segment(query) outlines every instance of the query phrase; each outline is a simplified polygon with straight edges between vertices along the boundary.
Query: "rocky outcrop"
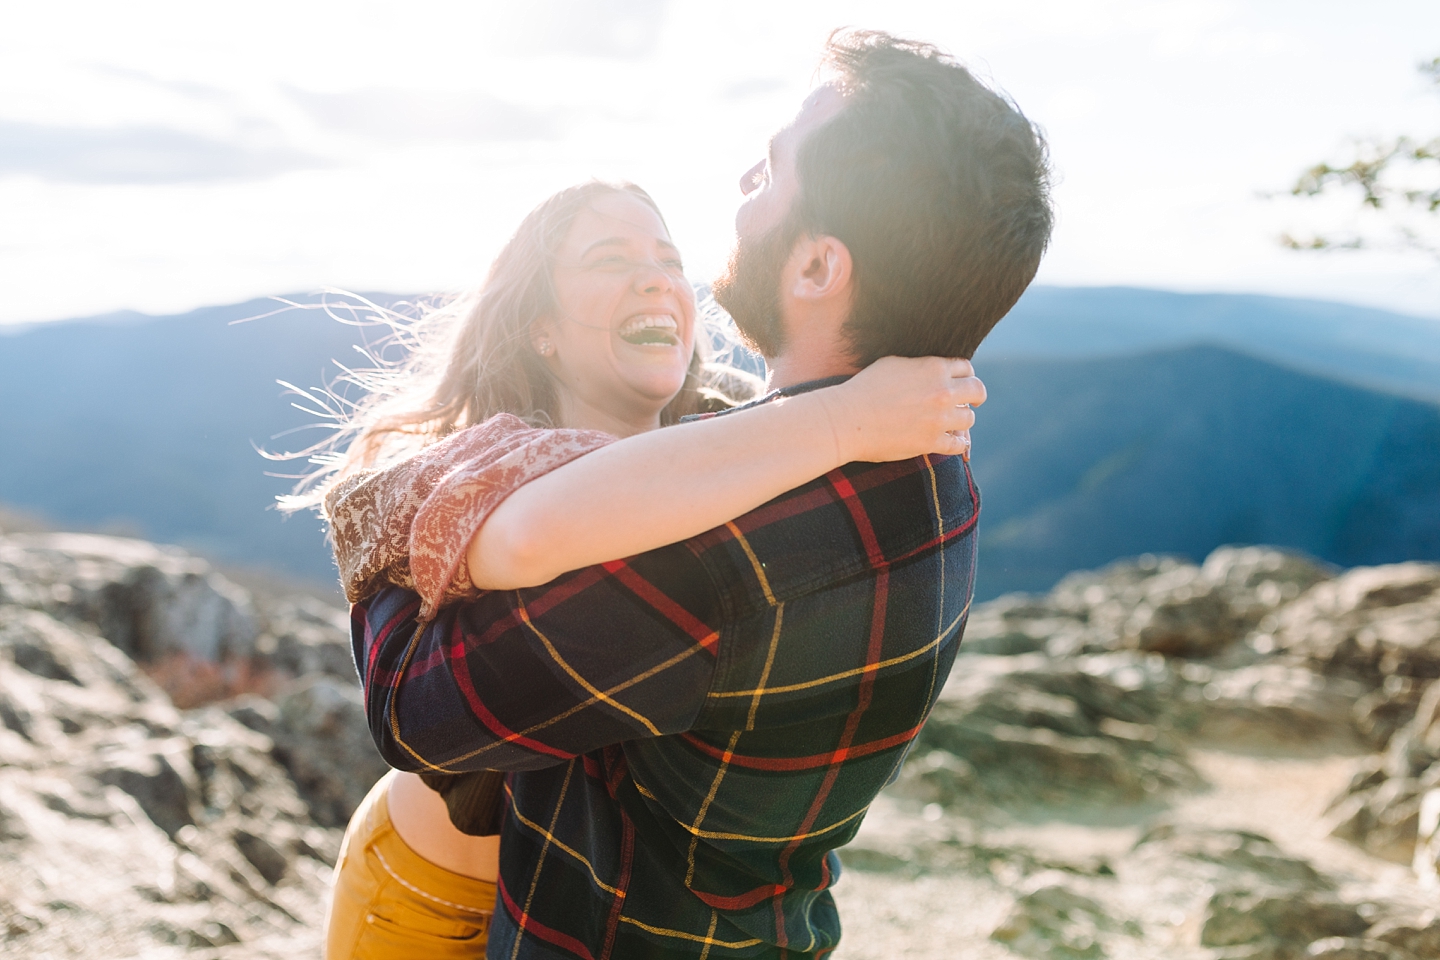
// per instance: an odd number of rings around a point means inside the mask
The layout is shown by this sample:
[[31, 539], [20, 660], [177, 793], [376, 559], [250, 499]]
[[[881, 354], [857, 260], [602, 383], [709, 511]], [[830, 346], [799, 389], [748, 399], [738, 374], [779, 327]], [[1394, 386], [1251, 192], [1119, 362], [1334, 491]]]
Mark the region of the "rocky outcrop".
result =
[[1408, 563], [1370, 568], [1358, 568], [1312, 590], [1277, 613], [1266, 632], [1278, 649], [1308, 662], [1324, 672], [1351, 676], [1377, 687], [1390, 677], [1424, 681], [1440, 678], [1440, 564]]
[[28, 956], [127, 957], [160, 943], [186, 947], [222, 947], [293, 930], [319, 914], [339, 839], [337, 831], [320, 828], [274, 753], [274, 744], [213, 707], [182, 713], [124, 654], [92, 633], [61, 622], [42, 611], [0, 606], [0, 752], [0, 899], [0, 941]]
[[0, 541], [0, 953], [32, 956], [115, 958], [137, 956], [165, 946], [237, 957], [292, 957], [299, 943], [318, 953], [318, 926], [343, 826], [365, 792], [386, 769], [370, 741], [351, 663], [345, 614], [306, 597], [254, 597], [184, 551], [113, 537], [21, 534]]
[[156, 662], [179, 654], [214, 663], [251, 656], [257, 635], [254, 608], [245, 592], [212, 571], [207, 563], [183, 551], [136, 540], [77, 534], [19, 534], [0, 538], [0, 602], [40, 610], [62, 620], [88, 622], [120, 650], [139, 662]]
[[[1440, 657], [1440, 567], [1415, 563], [1340, 572], [1280, 550], [1226, 547], [1199, 564], [1155, 556], [1069, 576], [1046, 596], [1009, 596], [975, 608], [954, 669], [912, 754], [841, 857], [848, 871], [835, 891], [848, 923], [839, 958], [891, 957], [1172, 958], [1179, 960], [1422, 960], [1440, 955]], [[316, 953], [329, 869], [349, 814], [384, 769], [367, 732], [343, 611], [310, 597], [242, 589], [183, 551], [113, 538], [26, 534], [0, 538], [0, 941], [16, 955], [107, 959], [199, 951], [204, 958], [277, 958]], [[1286, 782], [1325, 775], [1322, 794]], [[1256, 807], [1274, 806], [1260, 827]]]
[[[1153, 556], [1067, 577], [1046, 596], [1007, 596], [975, 608], [959, 657], [913, 754], [843, 860], [878, 878], [947, 876], [980, 903], [997, 885], [1009, 901], [987, 933], [990, 941], [1027, 957], [1163, 956], [1272, 960], [1308, 957], [1416, 959], [1440, 954], [1429, 941], [1440, 920], [1426, 911], [1422, 883], [1440, 884], [1440, 681], [1440, 566], [1417, 563], [1340, 572], [1283, 551], [1249, 547], [1219, 549], [1201, 565]], [[1314, 858], [1310, 850], [1287, 849], [1266, 833], [1228, 825], [1223, 808], [1190, 821], [1182, 811], [1206, 808], [1202, 797], [1237, 787], [1209, 782], [1207, 770], [1224, 769], [1228, 756], [1330, 766], [1348, 757], [1353, 774], [1325, 812], [1315, 810], [1312, 834], [1350, 843], [1375, 865], [1362, 878], [1339, 858]], [[1097, 860], [1044, 854], [1023, 841], [1028, 825], [1071, 824], [1067, 836], [1131, 824], [1139, 839]], [[1387, 862], [1414, 868], [1408, 894], [1397, 890]], [[1273, 823], [1288, 829], [1282, 810]]]

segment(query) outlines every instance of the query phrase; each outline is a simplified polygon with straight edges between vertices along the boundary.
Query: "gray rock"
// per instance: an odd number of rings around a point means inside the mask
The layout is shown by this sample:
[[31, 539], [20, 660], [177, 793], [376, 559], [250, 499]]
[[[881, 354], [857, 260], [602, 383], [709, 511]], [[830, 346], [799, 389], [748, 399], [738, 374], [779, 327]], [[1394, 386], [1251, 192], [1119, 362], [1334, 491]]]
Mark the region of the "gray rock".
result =
[[1440, 677], [1440, 564], [1406, 563], [1386, 566], [1355, 569], [1315, 587], [1276, 613], [1272, 636], [1279, 649], [1308, 660], [1326, 672], [1348, 674], [1377, 687], [1388, 675], [1426, 680]]
[[1309, 945], [1304, 956], [1310, 960], [1416, 960], [1411, 953], [1384, 942], [1366, 938], [1330, 937], [1318, 940]]
[[[897, 796], [937, 803], [1132, 803], [1170, 787], [1199, 781], [1172, 744], [1152, 723], [1164, 710], [1156, 690], [1143, 688], [1146, 667], [1132, 655], [1053, 666], [1034, 654], [1028, 657], [972, 658], [941, 694], [917, 743], [916, 761], [908, 764], [893, 791]], [[1141, 685], [1129, 690], [1119, 679]]]
[[1327, 936], [1358, 936], [1369, 926], [1356, 907], [1324, 894], [1305, 892], [1262, 890], [1233, 890], [1219, 892], [1212, 896], [1207, 905], [1200, 935], [1201, 946], [1223, 947], [1254, 942], [1277, 941], [1282, 944], [1304, 945]]
[[1224, 654], [1262, 620], [1334, 574], [1332, 568], [1300, 555], [1265, 547], [1226, 547], [1215, 550], [1201, 567], [1175, 558], [1149, 556], [1067, 576], [1045, 597], [1013, 595], [976, 607], [962, 652], [1015, 655], [1043, 647], [1053, 654], [1066, 656], [1128, 648], [1187, 658], [1207, 658]]
[[1406, 919], [1390, 918], [1378, 923], [1367, 932], [1368, 938], [1386, 943], [1409, 953], [1419, 960], [1427, 958], [1440, 957], [1440, 918], [1431, 914], [1427, 921], [1416, 922]]
[[305, 799], [316, 822], [326, 826], [342, 827], [374, 783], [390, 769], [380, 756], [369, 733], [362, 695], [354, 683], [344, 683], [322, 675], [311, 675], [277, 697], [279, 716], [273, 732], [276, 757], [284, 764]]
[[1303, 668], [1270, 661], [1233, 670], [1214, 670], [1199, 687], [1200, 696], [1193, 701], [1198, 708], [1192, 733], [1208, 740], [1230, 744], [1285, 744], [1310, 747], [1336, 740], [1345, 743], [1354, 740], [1352, 717], [1357, 700], [1364, 694], [1364, 687], [1353, 681], [1320, 675]]
[[1122, 635], [1127, 646], [1177, 657], [1209, 657], [1220, 653], [1243, 634], [1244, 623], [1233, 615], [1225, 592], [1207, 580], [1198, 568], [1184, 567], [1152, 581], [1145, 597], [1134, 609], [1124, 625]]
[[273, 885], [279, 883], [289, 869], [290, 859], [285, 852], [263, 836], [244, 829], [237, 829], [232, 836], [234, 844], [268, 884]]
[[55, 534], [18, 534], [0, 538], [0, 602], [42, 610], [63, 619], [93, 623], [102, 635], [138, 662], [156, 662], [175, 654], [186, 654], [211, 663], [252, 654], [256, 635], [254, 612], [246, 593], [214, 572], [205, 562], [181, 550], [123, 538], [59, 533]]
[[1241, 884], [1256, 888], [1302, 892], [1327, 891], [1333, 889], [1334, 884], [1307, 861], [1286, 855], [1269, 837], [1242, 830], [1201, 828], [1175, 823], [1163, 823], [1149, 829], [1135, 844], [1137, 854], [1161, 865], [1161, 870], [1179, 860], [1211, 867], [1200, 874], [1209, 880], [1233, 885]]
[[1416, 777], [1440, 760], [1440, 681], [1428, 685], [1421, 697], [1413, 717], [1393, 735], [1387, 747], [1385, 757], [1386, 773], [1393, 777]]
[[348, 615], [344, 611], [308, 597], [289, 597], [270, 602], [258, 601], [260, 632], [256, 642], [256, 651], [267, 667], [295, 677], [311, 674], [323, 674], [352, 683], [358, 682], [350, 640]]
[[124, 654], [95, 634], [33, 609], [0, 604], [0, 700], [24, 717], [25, 734], [0, 729], [0, 950], [7, 955], [103, 960], [154, 954], [161, 950], [237, 947], [234, 956], [278, 956], [268, 948], [249, 950], [258, 938], [306, 938], [322, 914], [340, 833], [315, 824], [285, 769], [272, 756], [273, 742], [213, 708], [180, 714]]
[[1413, 861], [1417, 842], [1420, 806], [1423, 787], [1417, 780], [1395, 778], [1385, 780], [1378, 786], [1366, 788], [1346, 798], [1333, 808], [1331, 835], [1355, 844], [1380, 857], [1398, 863], [1409, 864]]
[[1419, 798], [1416, 843], [1412, 866], [1422, 885], [1432, 888], [1440, 887], [1440, 787], [1428, 785]]
[[1356, 701], [1354, 708], [1355, 726], [1368, 745], [1375, 749], [1384, 749], [1394, 734], [1413, 719], [1428, 683], [1411, 678], [1392, 675], [1385, 677], [1381, 687], [1366, 694]]
[[153, 823], [173, 838], [182, 827], [195, 823], [195, 805], [199, 792], [198, 783], [190, 759], [190, 744], [178, 737], [159, 741], [151, 740], [137, 748], [112, 748], [100, 753], [90, 775], [98, 782], [117, 787], [134, 798]]
[[1295, 599], [1315, 585], [1333, 578], [1338, 571], [1329, 565], [1300, 554], [1263, 546], [1227, 546], [1218, 548], [1207, 557], [1202, 566], [1202, 576], [1221, 590], [1227, 598], [1232, 614], [1247, 627], [1254, 627], [1266, 615]]
[[1050, 884], [1019, 897], [1008, 915], [991, 933], [991, 939], [1003, 943], [1012, 950], [1025, 956], [1061, 960], [1096, 960], [1104, 955], [1099, 935], [1102, 928], [1111, 925], [1103, 909], [1096, 901], [1058, 884]]

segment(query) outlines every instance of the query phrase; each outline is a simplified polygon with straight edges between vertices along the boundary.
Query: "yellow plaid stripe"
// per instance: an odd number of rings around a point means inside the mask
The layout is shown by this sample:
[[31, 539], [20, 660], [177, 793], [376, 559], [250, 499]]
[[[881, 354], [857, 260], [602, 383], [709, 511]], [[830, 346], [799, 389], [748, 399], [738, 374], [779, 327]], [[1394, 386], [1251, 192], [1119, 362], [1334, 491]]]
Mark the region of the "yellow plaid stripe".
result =
[[967, 602], [961, 612], [932, 640], [923, 646], [905, 654], [869, 665], [798, 683], [765, 688], [712, 692], [706, 695], [712, 698], [752, 697], [757, 694], [795, 692], [844, 681], [864, 674], [876, 672], [917, 659], [934, 651], [957, 626], [967, 613], [971, 604]]

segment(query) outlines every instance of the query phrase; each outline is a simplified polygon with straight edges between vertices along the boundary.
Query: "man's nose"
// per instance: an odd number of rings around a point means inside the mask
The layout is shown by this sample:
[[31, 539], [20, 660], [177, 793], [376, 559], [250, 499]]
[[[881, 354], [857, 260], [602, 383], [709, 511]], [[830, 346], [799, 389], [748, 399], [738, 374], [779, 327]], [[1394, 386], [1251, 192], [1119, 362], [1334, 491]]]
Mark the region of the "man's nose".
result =
[[758, 188], [766, 161], [762, 159], [749, 169], [742, 177], [740, 181], [740, 188], [743, 195], [747, 195]]

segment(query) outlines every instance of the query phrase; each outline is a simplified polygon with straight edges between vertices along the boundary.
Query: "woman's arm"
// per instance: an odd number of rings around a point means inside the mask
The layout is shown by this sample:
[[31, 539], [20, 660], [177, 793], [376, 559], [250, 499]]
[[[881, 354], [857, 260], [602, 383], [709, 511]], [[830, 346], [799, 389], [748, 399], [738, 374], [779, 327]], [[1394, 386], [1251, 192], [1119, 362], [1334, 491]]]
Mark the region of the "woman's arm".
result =
[[970, 407], [985, 402], [985, 389], [966, 360], [883, 358], [843, 384], [760, 405], [737, 413], [630, 437], [596, 450], [520, 487], [493, 511], [470, 543], [466, 557], [471, 579], [479, 589], [507, 589], [540, 585], [565, 572], [677, 542], [730, 520], [847, 462], [901, 460], [927, 453], [956, 454], [968, 452], [968, 431], [975, 419]]

